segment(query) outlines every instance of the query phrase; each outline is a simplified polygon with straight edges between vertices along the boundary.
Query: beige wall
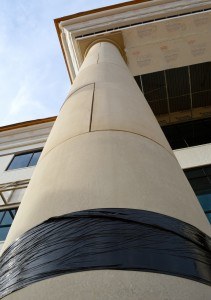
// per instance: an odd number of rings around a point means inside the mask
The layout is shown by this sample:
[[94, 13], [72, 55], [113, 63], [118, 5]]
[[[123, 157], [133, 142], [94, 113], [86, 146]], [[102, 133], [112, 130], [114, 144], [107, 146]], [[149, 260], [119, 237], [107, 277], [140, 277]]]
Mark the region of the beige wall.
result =
[[[9, 165], [11, 161], [14, 156], [14, 154], [8, 154], [10, 155], [1, 156], [0, 159], [0, 184], [17, 181], [20, 180], [30, 179], [33, 173], [34, 169], [34, 167], [30, 167], [17, 169], [11, 170], [6, 170]], [[25, 151], [29, 151], [31, 150], [27, 150]]]
[[30, 179], [34, 171], [34, 167], [30, 167], [6, 171], [6, 170], [14, 155], [18, 153], [29, 151], [37, 149], [42, 149], [47, 139], [51, 129], [53, 125], [53, 122], [48, 122], [44, 123], [38, 124], [35, 125], [8, 130], [2, 131], [0, 133], [0, 184], [8, 183], [9, 182], [13, 182], [21, 180]]
[[[18, 206], [22, 199], [26, 189], [19, 186], [17, 190], [13, 190], [14, 186], [18, 187], [17, 186], [17, 182], [28, 181], [31, 177], [35, 168], [34, 166], [29, 167], [25, 168], [20, 168], [11, 170], [7, 170], [8, 166], [12, 160], [15, 154], [18, 154], [23, 152], [32, 151], [36, 149], [42, 149], [46, 141], [50, 131], [53, 125], [53, 122], [46, 122], [46, 119], [41, 122], [37, 121], [38, 124], [34, 124], [29, 126], [20, 126], [24, 124], [13, 125], [14, 128], [9, 129], [4, 127], [0, 129], [0, 190], [8, 204], [13, 204], [13, 207]], [[0, 196], [0, 210], [11, 208], [11, 206], [6, 205]], [[2, 246], [3, 242], [4, 241], [0, 241], [0, 250]], [[6, 189], [7, 187], [7, 191], [1, 191]]]

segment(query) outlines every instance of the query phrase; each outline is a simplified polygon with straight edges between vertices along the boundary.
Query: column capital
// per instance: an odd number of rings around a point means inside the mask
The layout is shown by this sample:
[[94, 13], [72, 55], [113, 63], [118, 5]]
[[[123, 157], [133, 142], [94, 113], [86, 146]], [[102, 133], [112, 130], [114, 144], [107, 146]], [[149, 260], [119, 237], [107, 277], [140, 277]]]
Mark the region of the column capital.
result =
[[104, 42], [110, 43], [114, 45], [119, 51], [121, 55], [127, 64], [127, 59], [124, 47], [124, 43], [123, 45], [122, 41], [117, 41], [117, 39], [113, 39], [111, 35], [111, 38], [106, 38], [102, 37], [95, 40], [90, 43], [85, 50], [84, 53], [83, 59], [85, 59], [86, 56], [91, 48], [96, 44]]

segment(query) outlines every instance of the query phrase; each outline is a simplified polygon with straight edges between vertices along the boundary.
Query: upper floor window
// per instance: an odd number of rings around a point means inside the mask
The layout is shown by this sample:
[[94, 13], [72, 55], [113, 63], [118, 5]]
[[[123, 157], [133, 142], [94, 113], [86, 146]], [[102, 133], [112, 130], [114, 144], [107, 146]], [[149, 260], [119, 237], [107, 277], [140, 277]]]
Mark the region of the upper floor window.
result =
[[211, 118], [207, 118], [207, 119], [198, 120], [194, 120], [187, 122], [176, 124], [164, 126], [163, 125], [162, 129], [172, 149], [178, 149], [182, 148], [195, 146], [204, 144], [211, 143]]
[[7, 168], [7, 170], [11, 170], [15, 169], [28, 167], [36, 165], [42, 151], [43, 150], [35, 150], [37, 151], [27, 152], [15, 155]]

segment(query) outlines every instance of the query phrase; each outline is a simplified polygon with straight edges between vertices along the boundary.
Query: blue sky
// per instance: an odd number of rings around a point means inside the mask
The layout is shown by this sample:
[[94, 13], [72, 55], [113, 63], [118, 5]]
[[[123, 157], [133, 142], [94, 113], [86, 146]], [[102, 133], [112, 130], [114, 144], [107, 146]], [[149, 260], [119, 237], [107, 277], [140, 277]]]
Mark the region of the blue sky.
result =
[[35, 119], [53, 116], [58, 114], [59, 109], [67, 94], [70, 88], [70, 82], [63, 57], [53, 20], [57, 18], [75, 13], [124, 1], [118, 0], [23, 0], [0, 0], [0, 126]]

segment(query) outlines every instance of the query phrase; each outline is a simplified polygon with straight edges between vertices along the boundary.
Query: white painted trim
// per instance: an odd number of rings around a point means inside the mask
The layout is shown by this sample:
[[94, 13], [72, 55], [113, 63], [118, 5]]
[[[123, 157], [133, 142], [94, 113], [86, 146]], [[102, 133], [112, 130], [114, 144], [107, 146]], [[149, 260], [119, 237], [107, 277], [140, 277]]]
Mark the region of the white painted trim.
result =
[[[178, 20], [192, 17], [192, 14], [197, 15], [205, 14], [209, 14], [211, 12], [211, 8], [210, 11], [203, 12], [205, 11], [190, 14], [188, 15], [177, 16], [159, 20], [153, 20], [149, 22], [135, 25], [126, 26], [125, 28], [121, 28], [121, 31], [123, 31], [133, 28], [149, 26], [147, 25], [151, 24], [155, 24], [160, 23], [167, 22], [172, 19], [175, 20], [175, 19]], [[79, 37], [75, 39], [79, 41], [82, 40], [88, 39], [91, 37], [95, 37], [105, 35], [107, 34], [106, 30], [104, 33], [93, 33], [92, 35], [80, 37]], [[118, 32], [120, 31], [118, 28], [116, 29], [111, 30], [113, 31], [109, 31], [109, 33]], [[153, 44], [153, 41], [152, 42]]]
[[[63, 47], [66, 59], [68, 69], [70, 73], [71, 77], [71, 78], [75, 78], [76, 76], [74, 65], [74, 62], [75, 58], [69, 53], [72, 53], [72, 49], [71, 48], [69, 49], [67, 42], [66, 36], [64, 32], [63, 31], [61, 34], [61, 40]], [[64, 31], [64, 29], [62, 30]]]
[[19, 128], [14, 129], [1, 132], [0, 133], [0, 157], [6, 155], [16, 153], [21, 151], [30, 150], [43, 147], [49, 135], [51, 130], [54, 123], [55, 122], [51, 122], [49, 123], [37, 124], [35, 125]]
[[9, 147], [5, 147], [4, 149], [1, 149], [0, 153], [0, 157], [7, 155], [14, 154], [25, 151], [28, 151], [36, 149], [43, 148], [45, 144], [48, 137], [48, 135], [46, 138], [41, 141], [37, 141], [33, 143], [24, 142], [17, 144], [19, 145], [14, 144]]
[[3, 136], [8, 136], [20, 133], [30, 132], [35, 131], [42, 129], [51, 129], [54, 124], [54, 122], [47, 122], [49, 123], [45, 123], [37, 124], [29, 126], [17, 128], [9, 130], [7, 130], [0, 132], [0, 138], [5, 137]]
[[197, 167], [211, 164], [211, 142], [210, 144], [206, 144], [187, 148], [179, 149], [173, 151], [182, 169], [185, 169]]
[[[205, 8], [206, 4], [211, 4], [211, 1], [175, 1], [177, 2], [165, 3], [161, 5], [152, 6], [135, 10], [129, 10], [126, 12], [105, 17], [99, 18], [95, 18], [91, 20], [83, 22], [77, 23], [70, 25], [64, 27], [74, 35], [74, 36], [78, 35], [83, 32], [84, 29], [86, 29], [86, 32], [95, 30], [102, 27], [106, 30], [106, 29], [114, 27], [118, 27], [118, 24], [124, 21], [128, 26], [134, 23], [143, 22], [143, 21], [152, 20], [160, 17], [169, 15], [177, 13], [190, 12], [194, 10], [200, 10]], [[186, 2], [183, 4], [182, 6], [182, 2]], [[133, 6], [130, 7], [133, 8]]]
[[128, 17], [133, 18], [142, 16], [149, 12], [154, 13], [163, 11], [165, 15], [165, 13], [170, 10], [171, 11], [181, 11], [185, 9], [202, 8], [211, 3], [209, 0], [205, 1], [203, 0], [168, 0], [170, 1], [164, 0], [155, 0], [153, 1], [145, 2], [128, 6], [119, 7], [111, 10], [107, 10], [78, 17], [77, 19], [75, 18], [63, 21], [61, 21], [59, 25], [61, 29], [65, 27], [67, 30], [72, 31], [79, 30], [86, 27], [91, 26], [97, 25], [97, 23], [107, 24], [109, 18], [117, 23], [123, 19], [128, 19]]

